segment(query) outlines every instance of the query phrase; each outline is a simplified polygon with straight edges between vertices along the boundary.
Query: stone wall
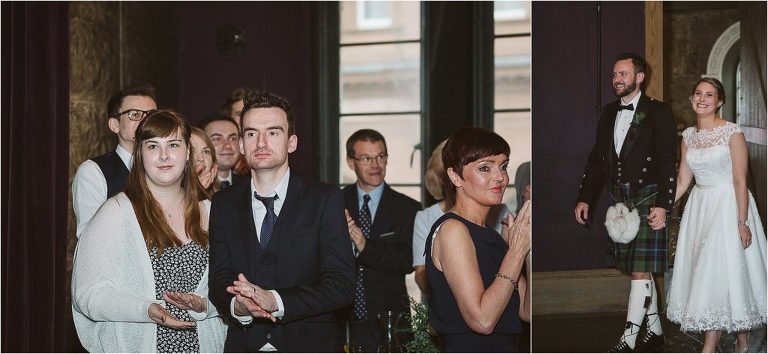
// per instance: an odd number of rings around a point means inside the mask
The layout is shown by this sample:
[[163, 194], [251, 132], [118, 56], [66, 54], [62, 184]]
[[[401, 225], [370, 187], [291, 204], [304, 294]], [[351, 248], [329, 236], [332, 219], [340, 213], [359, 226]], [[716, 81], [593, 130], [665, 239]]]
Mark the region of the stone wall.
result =
[[[117, 139], [107, 126], [106, 104], [109, 98], [122, 87], [140, 83], [150, 83], [157, 88], [159, 107], [175, 107], [177, 103], [177, 77], [176, 65], [178, 49], [177, 30], [177, 4], [146, 2], [71, 2], [69, 6], [70, 24], [70, 120], [69, 185], [78, 167], [86, 159], [102, 154], [115, 148]], [[69, 205], [68, 240], [68, 285], [76, 239], [76, 225], [71, 201]], [[78, 350], [79, 345], [74, 329], [69, 327], [67, 344], [68, 351]]]
[[677, 3], [665, 3], [664, 12], [664, 96], [662, 100], [670, 104], [676, 121], [686, 127], [694, 125], [696, 119], [688, 100], [692, 86], [702, 75], [707, 73], [707, 63], [710, 52], [715, 42], [722, 32], [739, 20], [738, 4], [726, 5], [719, 3], [715, 6], [710, 5], [706, 8], [700, 8], [709, 5], [698, 2], [683, 4]]

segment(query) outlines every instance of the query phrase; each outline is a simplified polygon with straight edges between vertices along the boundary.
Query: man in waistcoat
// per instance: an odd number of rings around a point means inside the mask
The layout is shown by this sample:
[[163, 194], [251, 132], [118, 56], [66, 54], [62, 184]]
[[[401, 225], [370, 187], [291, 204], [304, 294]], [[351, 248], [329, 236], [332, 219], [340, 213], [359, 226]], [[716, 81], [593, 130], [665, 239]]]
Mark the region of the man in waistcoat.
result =
[[117, 135], [118, 145], [114, 150], [100, 156], [94, 157], [85, 161], [79, 166], [72, 183], [73, 207], [76, 218], [77, 226], [76, 234], [78, 238], [100, 206], [109, 198], [123, 191], [126, 185], [129, 171], [132, 165], [132, 156], [134, 148], [134, 135], [139, 122], [151, 111], [157, 109], [154, 87], [146, 85], [125, 88], [113, 95], [108, 102], [107, 109], [108, 116], [107, 120], [109, 129]]
[[336, 315], [337, 311], [352, 304], [354, 265], [344, 213], [344, 203], [341, 191], [335, 186], [303, 179], [289, 170], [288, 155], [297, 149], [294, 112], [286, 99], [268, 92], [258, 92], [246, 98], [241, 118], [240, 150], [245, 156], [251, 171], [251, 178], [214, 194], [210, 215], [210, 251], [209, 296], [219, 312], [231, 319], [224, 350], [228, 352], [341, 352], [343, 348], [343, 332]]
[[[575, 210], [575, 216], [578, 223], [585, 225], [593, 218], [597, 200], [606, 186], [610, 194], [612, 204], [621, 202], [637, 208], [640, 218], [639, 230], [634, 239], [628, 243], [615, 242], [611, 244], [613, 258], [618, 269], [631, 277], [631, 288], [628, 305], [627, 320], [621, 340], [608, 352], [660, 352], [665, 344], [658, 310], [658, 293], [651, 273], [663, 273], [667, 268], [667, 216], [672, 210], [676, 187], [677, 134], [669, 105], [645, 96], [641, 90], [645, 77], [645, 60], [635, 53], [626, 53], [617, 57], [613, 70], [612, 88], [619, 99], [603, 107], [598, 123], [596, 141], [587, 162]], [[642, 322], [646, 323], [645, 332], [639, 334]]]

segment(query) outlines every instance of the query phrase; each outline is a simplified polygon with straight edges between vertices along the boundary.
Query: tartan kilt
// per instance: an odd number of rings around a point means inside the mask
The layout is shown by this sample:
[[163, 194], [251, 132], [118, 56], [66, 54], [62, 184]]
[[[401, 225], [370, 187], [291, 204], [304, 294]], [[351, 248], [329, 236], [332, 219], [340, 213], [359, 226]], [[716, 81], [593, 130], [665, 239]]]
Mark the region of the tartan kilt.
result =
[[[657, 185], [650, 185], [642, 188], [632, 195], [629, 185], [609, 185], [612, 203], [625, 202], [631, 194], [631, 199], [636, 205], [640, 219], [640, 226], [637, 236], [632, 242], [625, 244], [611, 242], [611, 252], [616, 266], [622, 273], [641, 272], [665, 272], [667, 268], [667, 259], [668, 231], [667, 227], [657, 231], [651, 229], [647, 222], [650, 209], [655, 204], [656, 196], [642, 200], [657, 191]], [[669, 212], [666, 219], [669, 226]]]

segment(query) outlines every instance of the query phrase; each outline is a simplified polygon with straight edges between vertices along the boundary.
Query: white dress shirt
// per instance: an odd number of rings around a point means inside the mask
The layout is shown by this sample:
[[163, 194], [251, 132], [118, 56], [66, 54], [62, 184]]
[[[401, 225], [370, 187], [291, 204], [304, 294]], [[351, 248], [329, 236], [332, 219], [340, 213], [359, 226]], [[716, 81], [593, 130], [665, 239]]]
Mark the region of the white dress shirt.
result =
[[[289, 168], [278, 184], [272, 192], [261, 197], [269, 197], [277, 195], [279, 197], [274, 202], [274, 211], [277, 217], [279, 215], [285, 200], [289, 183], [290, 171]], [[256, 193], [255, 186], [251, 182], [251, 206], [256, 228], [257, 235], [261, 240], [261, 229], [267, 210], [263, 203], [259, 200], [255, 198], [254, 193]], [[277, 318], [281, 318], [284, 314], [285, 310], [281, 296], [274, 290], [268, 290], [274, 295], [279, 309], [271, 314]], [[230, 307], [231, 314], [244, 325], [250, 324], [253, 320], [252, 315], [239, 316], [235, 314], [234, 309], [235, 299], [233, 296]]]
[[[88, 159], [79, 166], [72, 183], [73, 207], [77, 222], [76, 235], [79, 238], [95, 213], [107, 199], [108, 188], [105, 176], [96, 162], [90, 159]], [[132, 154], [119, 145], [115, 149], [117, 154], [125, 165], [129, 171], [132, 165]]]
[[623, 144], [634, 117], [634, 115], [637, 110], [637, 106], [639, 99], [642, 95], [642, 91], [638, 91], [638, 93], [630, 102], [624, 103], [623, 98], [620, 103], [623, 105], [633, 104], [634, 110], [621, 109], [617, 113], [614, 131], [614, 140], [615, 150], [617, 154], [620, 154]]

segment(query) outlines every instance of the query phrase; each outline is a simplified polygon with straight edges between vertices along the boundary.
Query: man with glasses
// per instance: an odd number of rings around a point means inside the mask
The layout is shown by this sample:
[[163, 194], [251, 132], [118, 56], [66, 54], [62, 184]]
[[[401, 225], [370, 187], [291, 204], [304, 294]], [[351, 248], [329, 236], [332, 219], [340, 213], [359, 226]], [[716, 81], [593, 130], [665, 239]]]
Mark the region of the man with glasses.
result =
[[389, 311], [396, 313], [409, 313], [409, 298], [405, 284], [405, 275], [412, 272], [412, 240], [415, 215], [422, 208], [418, 202], [394, 190], [384, 182], [388, 157], [385, 139], [379, 132], [369, 129], [361, 129], [352, 134], [346, 142], [348, 166], [356, 173], [357, 183], [343, 188], [349, 232], [357, 268], [354, 303], [351, 310], [350, 333], [350, 344], [357, 350], [374, 351], [382, 344], [377, 315]]
[[240, 156], [239, 147], [239, 139], [238, 124], [230, 116], [220, 113], [216, 113], [207, 119], [202, 126], [204, 130], [213, 143], [216, 155], [218, 168], [218, 177], [219, 189], [225, 189], [242, 180], [244, 178], [235, 172], [234, 168]]
[[103, 155], [86, 160], [79, 167], [74, 177], [72, 186], [73, 202], [73, 207], [77, 222], [76, 236], [79, 237], [98, 208], [109, 198], [121, 192], [125, 188], [129, 171], [132, 165], [132, 155], [134, 151], [134, 135], [139, 122], [151, 111], [157, 109], [155, 98], [155, 91], [152, 86], [143, 85], [125, 88], [113, 95], [108, 102], [107, 108], [109, 129], [117, 135], [118, 143], [116, 149]]

